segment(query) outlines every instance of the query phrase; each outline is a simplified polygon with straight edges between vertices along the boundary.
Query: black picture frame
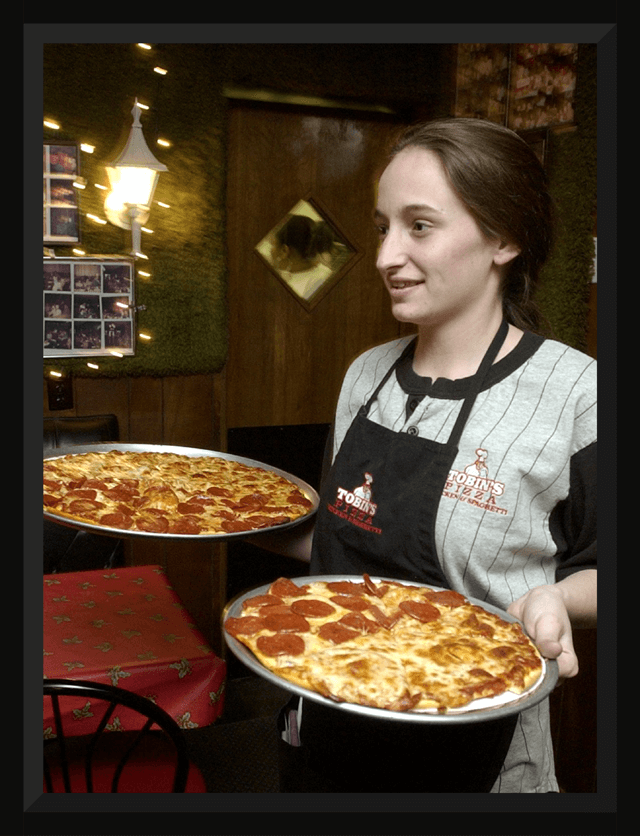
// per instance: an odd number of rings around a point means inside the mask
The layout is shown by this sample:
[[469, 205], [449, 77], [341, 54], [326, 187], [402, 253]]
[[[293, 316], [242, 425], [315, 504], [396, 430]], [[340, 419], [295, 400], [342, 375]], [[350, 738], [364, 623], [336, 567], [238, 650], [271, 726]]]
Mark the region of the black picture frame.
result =
[[74, 186], [74, 182], [80, 175], [80, 149], [77, 142], [43, 142], [43, 243], [49, 246], [56, 245], [66, 246], [80, 242], [80, 210], [77, 190]]
[[43, 358], [135, 355], [135, 324], [135, 282], [134, 259], [120, 256], [43, 258]]

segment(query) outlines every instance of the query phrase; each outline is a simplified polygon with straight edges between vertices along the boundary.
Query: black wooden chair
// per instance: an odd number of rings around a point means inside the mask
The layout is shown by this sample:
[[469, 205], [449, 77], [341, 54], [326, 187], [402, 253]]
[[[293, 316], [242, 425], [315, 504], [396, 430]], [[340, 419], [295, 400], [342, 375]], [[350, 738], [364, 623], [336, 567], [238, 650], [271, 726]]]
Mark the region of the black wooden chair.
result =
[[[206, 792], [205, 781], [199, 769], [190, 762], [183, 730], [168, 713], [145, 697], [110, 685], [62, 679], [45, 679], [43, 685], [44, 698], [52, 701], [54, 726], [44, 734], [44, 792], [92, 793], [101, 792]], [[73, 735], [73, 715], [65, 707], [64, 700], [72, 700], [76, 706], [79, 698], [86, 700], [82, 712], [90, 711], [100, 721], [95, 732], [81, 737]], [[123, 709], [128, 710], [126, 725], [143, 725], [131, 731], [108, 730], [120, 725], [118, 719]], [[133, 724], [131, 711], [143, 719]]]

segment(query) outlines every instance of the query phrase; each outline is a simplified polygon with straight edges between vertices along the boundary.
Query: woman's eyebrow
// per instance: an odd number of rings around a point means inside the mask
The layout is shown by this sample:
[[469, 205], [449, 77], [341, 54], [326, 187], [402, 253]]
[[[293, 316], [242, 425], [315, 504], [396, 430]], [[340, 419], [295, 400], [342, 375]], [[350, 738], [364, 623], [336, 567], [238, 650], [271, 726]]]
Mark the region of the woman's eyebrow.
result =
[[[441, 214], [443, 214], [443, 210], [439, 209], [428, 204], [409, 204], [402, 208], [403, 213], [426, 212]], [[386, 217], [380, 210], [376, 208], [373, 213], [374, 219], [380, 219]]]

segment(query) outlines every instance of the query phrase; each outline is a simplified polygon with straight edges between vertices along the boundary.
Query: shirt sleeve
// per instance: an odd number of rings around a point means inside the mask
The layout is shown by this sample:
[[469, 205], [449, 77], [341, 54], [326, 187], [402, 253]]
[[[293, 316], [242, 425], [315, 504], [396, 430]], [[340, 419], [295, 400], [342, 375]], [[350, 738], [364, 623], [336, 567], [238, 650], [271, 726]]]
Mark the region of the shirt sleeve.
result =
[[556, 571], [556, 582], [578, 571], [597, 568], [597, 442], [593, 442], [573, 456], [570, 465], [570, 488], [568, 497], [557, 505], [550, 518], [550, 530], [557, 547], [560, 561]]

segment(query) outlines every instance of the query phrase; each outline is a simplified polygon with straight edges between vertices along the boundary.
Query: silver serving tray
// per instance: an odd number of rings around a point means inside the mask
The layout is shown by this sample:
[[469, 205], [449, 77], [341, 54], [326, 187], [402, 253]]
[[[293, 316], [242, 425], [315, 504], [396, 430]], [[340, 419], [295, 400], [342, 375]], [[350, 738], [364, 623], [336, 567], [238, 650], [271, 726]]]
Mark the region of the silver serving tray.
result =
[[[337, 702], [290, 682], [265, 667], [246, 646], [223, 630], [225, 641], [232, 653], [252, 671], [278, 687], [326, 706], [371, 718], [416, 723], [439, 724], [465, 723], [489, 721], [519, 713], [537, 704], [547, 697], [556, 686], [558, 679], [558, 666], [556, 661], [545, 659], [543, 676], [529, 691], [505, 703], [497, 704], [490, 700], [479, 700], [468, 707], [444, 714], [421, 711], [394, 711], [343, 702]], [[223, 611], [223, 625], [229, 617], [241, 616], [243, 602], [248, 598], [266, 593], [271, 584], [269, 583], [242, 593], [228, 602]], [[362, 575], [317, 575], [290, 579], [298, 586], [315, 581], [339, 581], [343, 580], [362, 582]], [[470, 602], [511, 622], [521, 622], [503, 610], [480, 600], [466, 596]], [[395, 581], [402, 583], [439, 590], [441, 588], [415, 582]], [[394, 580], [389, 578], [371, 577], [374, 582]]]
[[145, 444], [111, 443], [91, 443], [82, 445], [72, 445], [51, 450], [44, 455], [43, 460], [58, 458], [67, 455], [77, 455], [92, 452], [108, 452], [114, 450], [140, 452], [163, 452], [195, 457], [201, 456], [225, 459], [256, 467], [278, 474], [295, 484], [313, 504], [308, 513], [290, 522], [263, 528], [231, 533], [185, 535], [126, 530], [79, 522], [57, 515], [51, 511], [44, 510], [44, 518], [64, 526], [107, 536], [122, 538], [150, 538], [157, 539], [211, 541], [224, 541], [236, 538], [260, 536], [260, 534], [279, 532], [293, 527], [308, 519], [315, 514], [319, 501], [318, 493], [308, 484], [296, 476], [267, 464], [254, 460], [230, 454], [204, 449], [186, 447]]

